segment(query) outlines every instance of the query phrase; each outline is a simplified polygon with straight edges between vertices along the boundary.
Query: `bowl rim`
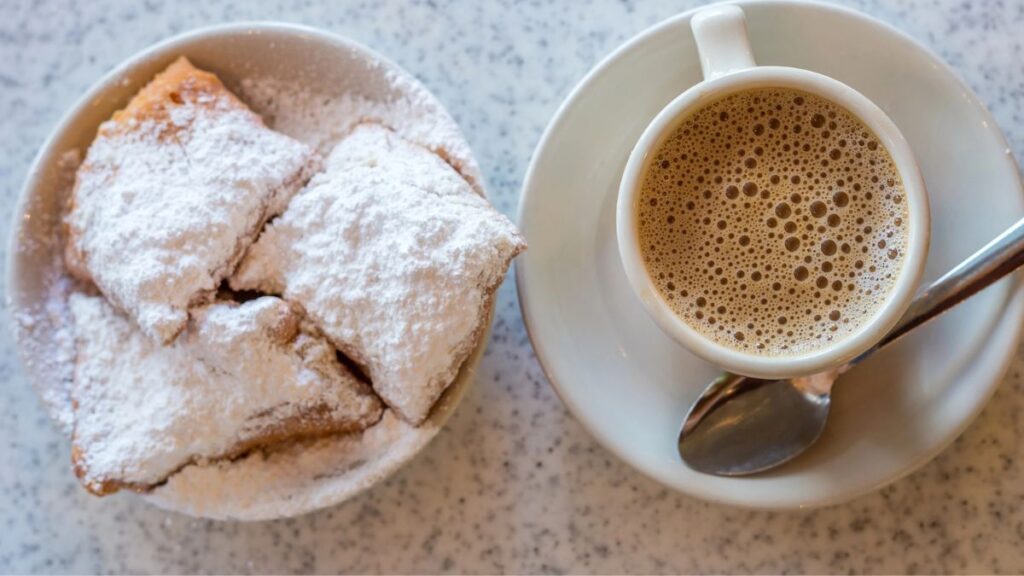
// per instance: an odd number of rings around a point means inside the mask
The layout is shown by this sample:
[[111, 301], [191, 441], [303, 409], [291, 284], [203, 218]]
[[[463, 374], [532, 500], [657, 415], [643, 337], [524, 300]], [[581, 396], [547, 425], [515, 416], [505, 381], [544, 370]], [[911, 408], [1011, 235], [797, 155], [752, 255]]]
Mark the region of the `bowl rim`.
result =
[[[82, 114], [97, 98], [140, 66], [159, 59], [171, 59], [182, 54], [192, 43], [211, 38], [268, 33], [290, 35], [308, 39], [336, 49], [359, 53], [385, 71], [394, 71], [404, 75], [431, 97], [457, 130], [468, 151], [469, 169], [473, 171], [477, 190], [489, 201], [486, 182], [462, 130], [438, 97], [410, 72], [389, 58], [355, 40], [307, 25], [277, 21], [255, 20], [218, 24], [192, 29], [161, 40], [129, 56], [99, 78], [67, 108], [39, 147], [25, 176], [14, 206], [7, 242], [8, 257], [5, 268], [6, 293], [3, 307], [10, 320], [11, 331], [23, 372], [37, 393], [42, 390], [38, 369], [32, 369], [32, 354], [26, 344], [27, 335], [20, 322], [14, 321], [18, 311], [29, 309], [38, 299], [30, 301], [21, 287], [23, 265], [20, 246], [25, 235], [23, 224], [29, 214], [30, 199], [36, 197], [47, 169], [57, 163], [63, 151], [54, 148]], [[384, 465], [377, 473], [360, 482], [351, 483], [332, 498], [305, 504], [285, 513], [266, 513], [262, 507], [251, 507], [227, 514], [207, 514], [171, 506], [165, 499], [142, 494], [142, 498], [158, 507], [205, 518], [253, 521], [296, 516], [339, 504], [373, 487], [389, 477], [422, 452], [448, 421], [473, 383], [476, 370], [487, 348], [496, 312], [497, 289], [491, 299], [478, 340], [463, 362], [455, 379], [435, 403], [427, 420], [415, 429], [420, 434], [410, 450]], [[49, 417], [68, 436], [69, 432], [49, 406], [45, 406]]]

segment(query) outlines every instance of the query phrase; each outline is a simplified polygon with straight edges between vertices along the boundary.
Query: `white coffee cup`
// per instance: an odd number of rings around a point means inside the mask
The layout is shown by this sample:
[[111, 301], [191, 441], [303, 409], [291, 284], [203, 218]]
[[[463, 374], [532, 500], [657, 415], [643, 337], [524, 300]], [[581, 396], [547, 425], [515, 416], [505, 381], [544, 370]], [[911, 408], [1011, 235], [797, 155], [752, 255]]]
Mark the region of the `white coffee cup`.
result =
[[[667, 105], [647, 127], [633, 149], [622, 176], [617, 206], [617, 233], [620, 256], [631, 286], [649, 314], [664, 332], [691, 351], [708, 361], [734, 373], [763, 378], [804, 376], [838, 367], [869, 348], [890, 330], [906, 310], [912, 300], [923, 272], [929, 244], [929, 208], [925, 186], [910, 146], [892, 121], [880, 108], [854, 89], [832, 78], [810, 71], [790, 67], [756, 66], [747, 37], [745, 15], [738, 6], [717, 4], [692, 16], [691, 24], [701, 60], [704, 80], [687, 90]], [[885, 301], [859, 329], [826, 348], [803, 354], [770, 356], [748, 353], [724, 346], [702, 335], [674, 313], [652, 282], [643, 260], [638, 239], [638, 205], [642, 180], [653, 154], [682, 121], [696, 111], [730, 94], [765, 87], [790, 88], [820, 96], [846, 109], [871, 129], [888, 152], [901, 176], [908, 207], [907, 243], [901, 269]]]

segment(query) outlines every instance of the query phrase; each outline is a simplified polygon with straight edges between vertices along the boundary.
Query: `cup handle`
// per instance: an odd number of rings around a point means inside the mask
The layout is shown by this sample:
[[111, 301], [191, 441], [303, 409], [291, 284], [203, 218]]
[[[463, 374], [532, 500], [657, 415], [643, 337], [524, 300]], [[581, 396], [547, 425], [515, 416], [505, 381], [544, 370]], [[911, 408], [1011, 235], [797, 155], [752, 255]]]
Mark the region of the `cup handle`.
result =
[[704, 79], [709, 80], [729, 73], [756, 66], [748, 39], [745, 16], [743, 9], [733, 5], [717, 5], [699, 11], [691, 19], [691, 28], [695, 38], [700, 58]]

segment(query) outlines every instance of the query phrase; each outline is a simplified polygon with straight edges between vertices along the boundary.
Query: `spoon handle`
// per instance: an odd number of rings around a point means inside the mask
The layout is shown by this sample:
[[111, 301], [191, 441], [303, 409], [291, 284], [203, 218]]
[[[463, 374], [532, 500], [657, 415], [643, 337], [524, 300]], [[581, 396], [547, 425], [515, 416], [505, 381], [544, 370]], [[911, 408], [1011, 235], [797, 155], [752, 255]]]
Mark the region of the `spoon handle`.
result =
[[851, 361], [849, 365], [855, 364], [924, 323], [939, 315], [1012, 272], [1024, 263], [1024, 217], [1012, 226], [964, 261], [927, 287], [912, 303], [897, 325], [874, 346]]

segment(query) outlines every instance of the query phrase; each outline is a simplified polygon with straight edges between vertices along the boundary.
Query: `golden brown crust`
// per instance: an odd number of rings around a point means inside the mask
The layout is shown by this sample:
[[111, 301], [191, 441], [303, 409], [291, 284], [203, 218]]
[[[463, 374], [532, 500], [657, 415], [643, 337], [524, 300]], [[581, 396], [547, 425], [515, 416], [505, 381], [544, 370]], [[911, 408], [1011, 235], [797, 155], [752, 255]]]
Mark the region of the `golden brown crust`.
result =
[[[153, 120], [165, 127], [168, 135], [176, 130], [174, 124], [169, 121], [170, 110], [186, 102], [208, 108], [215, 106], [222, 106], [226, 103], [233, 108], [249, 111], [248, 107], [228, 90], [215, 74], [197, 68], [183, 55], [160, 73], [141, 90], [136, 94], [125, 108], [114, 113], [112, 118], [113, 124], [105, 124], [100, 134], [113, 131], [131, 131], [140, 121]], [[259, 117], [250, 111], [254, 119]]]

